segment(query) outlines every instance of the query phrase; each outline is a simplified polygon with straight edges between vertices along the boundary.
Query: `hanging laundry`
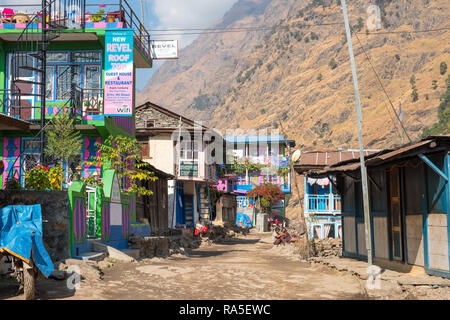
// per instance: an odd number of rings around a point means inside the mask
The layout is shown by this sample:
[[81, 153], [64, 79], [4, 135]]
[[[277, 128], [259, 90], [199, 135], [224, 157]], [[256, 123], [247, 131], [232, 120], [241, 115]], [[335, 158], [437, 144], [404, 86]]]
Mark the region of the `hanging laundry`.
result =
[[329, 185], [330, 181], [329, 178], [320, 178], [322, 179], [317, 179], [317, 184], [323, 187]]

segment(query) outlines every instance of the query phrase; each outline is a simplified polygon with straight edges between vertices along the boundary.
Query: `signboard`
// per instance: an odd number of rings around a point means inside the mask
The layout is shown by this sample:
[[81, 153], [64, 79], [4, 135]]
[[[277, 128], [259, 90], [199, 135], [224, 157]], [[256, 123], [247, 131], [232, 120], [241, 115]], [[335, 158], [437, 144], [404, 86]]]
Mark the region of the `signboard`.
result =
[[133, 116], [133, 30], [129, 29], [122, 29], [120, 30], [106, 30], [105, 39], [105, 76], [104, 99], [104, 115], [109, 116]]
[[178, 40], [152, 40], [151, 43], [151, 53], [152, 59], [177, 59], [178, 57]]
[[198, 163], [190, 161], [182, 161], [180, 164], [180, 176], [198, 177]]

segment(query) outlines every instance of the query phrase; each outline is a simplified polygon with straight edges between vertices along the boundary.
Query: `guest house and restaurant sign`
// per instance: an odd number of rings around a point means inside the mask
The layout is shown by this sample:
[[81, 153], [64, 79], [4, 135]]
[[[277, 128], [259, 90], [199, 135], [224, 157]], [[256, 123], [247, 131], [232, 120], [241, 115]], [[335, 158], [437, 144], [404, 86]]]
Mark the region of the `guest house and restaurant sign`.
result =
[[133, 29], [123, 29], [121, 30], [106, 30], [105, 39], [105, 75], [104, 98], [104, 115], [109, 116], [133, 116]]

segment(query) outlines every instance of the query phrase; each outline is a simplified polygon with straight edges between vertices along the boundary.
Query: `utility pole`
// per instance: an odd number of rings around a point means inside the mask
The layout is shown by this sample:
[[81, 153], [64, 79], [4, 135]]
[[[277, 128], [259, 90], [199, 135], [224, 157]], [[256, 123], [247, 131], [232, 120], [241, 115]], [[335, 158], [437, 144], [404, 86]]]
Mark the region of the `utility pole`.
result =
[[367, 172], [364, 160], [364, 149], [362, 133], [362, 115], [361, 106], [355, 60], [353, 50], [351, 33], [345, 0], [341, 0], [341, 4], [345, 22], [346, 34], [351, 66], [354, 85], [357, 116], [357, 121], [360, 155], [361, 177], [362, 184], [365, 230], [368, 264], [369, 278], [372, 278], [372, 252], [371, 239], [370, 212], [368, 192]]
[[144, 0], [141, 0], [140, 3], [141, 7], [141, 11], [142, 25], [145, 26], [144, 18], [144, 14], [143, 3]]

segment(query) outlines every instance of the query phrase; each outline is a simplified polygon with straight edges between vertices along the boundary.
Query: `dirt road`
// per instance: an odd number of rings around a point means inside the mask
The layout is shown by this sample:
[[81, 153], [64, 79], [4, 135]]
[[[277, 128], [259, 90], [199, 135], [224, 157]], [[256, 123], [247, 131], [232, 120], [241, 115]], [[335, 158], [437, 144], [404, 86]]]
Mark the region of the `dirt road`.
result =
[[[166, 259], [156, 258], [148, 259], [133, 263], [116, 263], [111, 267], [104, 270], [103, 280], [93, 281], [82, 281], [79, 289], [74, 291], [66, 288], [66, 281], [44, 280], [38, 282], [39, 298], [44, 299], [177, 299], [323, 299], [364, 299], [362, 283], [352, 275], [333, 271], [323, 266], [314, 266], [290, 259], [270, 244], [270, 234], [251, 234], [244, 237], [236, 238], [224, 243], [201, 247], [193, 251], [191, 256], [172, 256]], [[0, 299], [20, 299], [23, 297], [11, 295], [12, 286], [9, 295], [3, 289]]]

